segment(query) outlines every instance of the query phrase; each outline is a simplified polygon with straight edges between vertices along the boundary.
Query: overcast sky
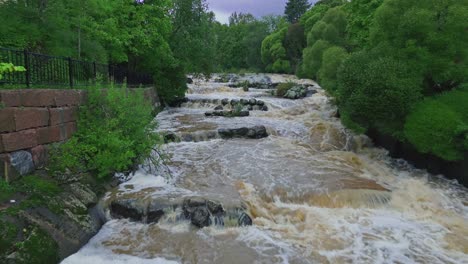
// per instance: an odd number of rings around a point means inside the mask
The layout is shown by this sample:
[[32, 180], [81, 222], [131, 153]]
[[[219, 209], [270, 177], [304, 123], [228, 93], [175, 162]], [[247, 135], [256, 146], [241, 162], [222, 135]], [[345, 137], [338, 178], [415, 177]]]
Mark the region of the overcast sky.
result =
[[211, 10], [215, 12], [217, 20], [223, 23], [227, 23], [229, 17], [233, 12], [237, 12], [250, 13], [258, 17], [265, 15], [272, 14], [279, 15], [284, 13], [284, 10], [287, 0], [207, 0], [208, 3]]

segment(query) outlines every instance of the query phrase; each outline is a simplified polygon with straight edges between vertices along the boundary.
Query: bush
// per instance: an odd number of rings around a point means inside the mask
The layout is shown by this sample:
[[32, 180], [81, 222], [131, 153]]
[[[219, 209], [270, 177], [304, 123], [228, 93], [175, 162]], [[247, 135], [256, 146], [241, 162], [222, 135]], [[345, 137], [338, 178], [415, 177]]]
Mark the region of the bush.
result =
[[359, 127], [358, 132], [365, 131], [370, 128], [375, 128], [383, 133], [401, 138], [405, 119], [411, 108], [422, 96], [422, 80], [412, 73], [409, 67], [403, 63], [390, 58], [378, 58], [375, 54], [367, 52], [360, 52], [354, 54], [342, 64], [338, 71], [338, 81], [337, 100], [342, 114], [348, 118], [348, 126], [350, 121], [355, 122], [351, 127]]
[[331, 45], [329, 42], [322, 40], [318, 40], [312, 47], [308, 47], [304, 49], [303, 58], [303, 69], [307, 77], [312, 78], [316, 78], [322, 63], [322, 60], [323, 52], [328, 49]]
[[424, 153], [430, 153], [447, 160], [458, 160], [463, 158], [463, 153], [468, 150], [468, 91], [462, 89], [447, 92], [432, 98], [429, 98], [419, 104], [407, 119], [405, 127], [405, 136], [418, 150]]
[[430, 153], [449, 161], [462, 160], [464, 151], [468, 150], [467, 140], [468, 138], [468, 122], [464, 121], [461, 114], [455, 111], [451, 107], [447, 105], [439, 98], [434, 99], [430, 98], [418, 104], [414, 111], [408, 117], [404, 129], [405, 136], [421, 153]]
[[88, 91], [88, 103], [80, 108], [80, 114], [78, 122], [78, 130], [71, 140], [60, 146], [58, 150], [52, 158], [53, 170], [62, 171], [69, 169], [76, 171], [91, 171], [97, 173], [99, 178], [109, 176], [116, 172], [125, 171], [140, 163], [149, 156], [153, 148], [160, 140], [159, 136], [154, 131], [156, 125], [154, 121], [151, 104], [145, 99], [142, 90], [131, 90], [124, 88], [111, 88], [105, 91], [94, 88]]
[[344, 60], [349, 56], [345, 49], [340, 47], [335, 46], [328, 49], [323, 53], [322, 60], [322, 65], [319, 71], [318, 75], [318, 79], [322, 87], [332, 94], [336, 93], [337, 85], [337, 75], [338, 69], [341, 65]]
[[281, 83], [277, 86], [276, 93], [277, 96], [282, 97], [286, 94], [287, 91], [295, 86], [295, 83], [289, 82], [287, 83]]

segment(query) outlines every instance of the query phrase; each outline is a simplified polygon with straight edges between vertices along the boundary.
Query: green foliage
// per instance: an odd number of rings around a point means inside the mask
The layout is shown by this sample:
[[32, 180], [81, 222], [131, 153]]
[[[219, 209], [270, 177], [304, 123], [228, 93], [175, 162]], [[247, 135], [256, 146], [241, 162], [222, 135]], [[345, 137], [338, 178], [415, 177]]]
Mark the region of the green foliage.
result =
[[[324, 52], [333, 45], [344, 46], [345, 42], [345, 32], [347, 23], [346, 20], [346, 14], [338, 7], [328, 9], [321, 19], [313, 25], [307, 35], [307, 47], [303, 52], [303, 58], [302, 71], [305, 76], [311, 78], [317, 78], [319, 70], [321, 69]], [[326, 70], [331, 74], [332, 71], [336, 71], [338, 69], [330, 69], [332, 64], [329, 63]], [[338, 67], [339, 65], [334, 58], [331, 58], [335, 60], [334, 66]]]
[[322, 64], [320, 69], [318, 73], [318, 79], [322, 87], [333, 94], [337, 91], [337, 76], [338, 70], [343, 61], [348, 57], [347, 51], [343, 48], [337, 46], [333, 46], [325, 50], [322, 57]]
[[170, 40], [171, 47], [175, 56], [182, 64], [185, 72], [196, 73], [201, 73], [208, 75], [215, 69], [211, 59], [215, 56], [215, 36], [213, 28], [214, 14], [208, 11], [208, 7], [205, 0], [174, 0], [172, 12], [171, 11], [173, 29]]
[[285, 15], [287, 19], [290, 23], [296, 23], [307, 10], [310, 6], [310, 5], [307, 0], [289, 0], [286, 4], [285, 11]]
[[20, 72], [24, 72], [25, 70], [25, 68], [21, 66], [15, 66], [11, 63], [0, 63], [0, 80], [3, 79], [3, 75], [9, 73]]
[[303, 64], [304, 72], [308, 78], [316, 78], [318, 72], [321, 67], [322, 63], [323, 53], [333, 45], [324, 40], [319, 40], [314, 43], [314, 45], [305, 49], [304, 48], [303, 57]]
[[0, 203], [1, 203], [8, 200], [14, 192], [14, 188], [4, 180], [2, 179], [0, 179]]
[[13, 244], [18, 232], [18, 230], [17, 226], [7, 221], [6, 221], [0, 217], [0, 226], [3, 228], [0, 228], [0, 260], [2, 257], [2, 255], [10, 250]]
[[26, 238], [25, 240], [16, 244], [17, 252], [18, 264], [31, 264], [54, 263], [58, 263], [60, 259], [59, 256], [57, 243], [45, 232], [38, 227], [34, 227], [25, 234]]
[[406, 62], [413, 68], [419, 71], [419, 75], [425, 78], [426, 93], [436, 93], [451, 90], [467, 80], [468, 72], [468, 50], [466, 46], [468, 42], [468, 34], [466, 34], [466, 21], [468, 21], [468, 0], [429, 0], [425, 1], [409, 0], [386, 0], [376, 11], [370, 37], [371, 45], [379, 48], [379, 52], [387, 56], [392, 56]]
[[321, 20], [324, 15], [328, 10], [330, 7], [327, 5], [317, 5], [310, 9], [301, 17], [300, 22], [304, 27], [304, 31], [307, 33], [310, 32], [310, 31], [315, 24], [316, 23]]
[[289, 90], [295, 86], [296, 84], [292, 82], [287, 82], [289, 83], [281, 83], [277, 86], [276, 91], [276, 95], [279, 97], [283, 97], [286, 93]]
[[411, 106], [421, 98], [421, 79], [416, 75], [404, 64], [391, 58], [377, 58], [374, 54], [362, 52], [354, 54], [342, 64], [338, 72], [338, 83], [337, 98], [341, 113], [347, 118], [348, 124], [353, 123], [352, 128], [360, 127], [359, 132], [372, 128], [377, 129], [383, 133], [402, 138], [401, 132], [404, 124], [404, 119], [411, 109]]
[[54, 170], [61, 171], [68, 169], [75, 171], [93, 171], [101, 178], [109, 176], [116, 172], [126, 171], [136, 164], [142, 163], [145, 158], [149, 156], [153, 148], [160, 141], [158, 136], [154, 131], [156, 125], [153, 121], [152, 108], [151, 104], [145, 99], [141, 90], [129, 90], [125, 88], [112, 88], [104, 91], [96, 88], [88, 90], [88, 103], [80, 108], [80, 115], [78, 123], [78, 130], [70, 141], [63, 144], [53, 158]]
[[298, 23], [289, 26], [288, 30], [285, 36], [283, 44], [286, 50], [286, 54], [287, 58], [291, 61], [291, 67], [295, 70], [300, 61], [302, 56], [302, 51], [306, 45], [306, 41], [303, 27]]
[[54, 181], [50, 180], [46, 180], [37, 176], [31, 175], [29, 176], [25, 176], [20, 179], [17, 184], [17, 189], [21, 189], [24, 192], [31, 194], [38, 194], [48, 196], [53, 196], [59, 194], [62, 190]]
[[372, 27], [374, 19], [374, 15], [377, 9], [385, 0], [354, 0], [350, 1], [344, 5], [344, 10], [346, 11], [348, 24], [347, 26], [348, 40], [349, 44], [353, 46], [353, 48], [358, 49], [362, 49], [369, 46], [369, 42], [370, 28]]
[[454, 161], [463, 159], [464, 152], [468, 150], [467, 140], [468, 136], [468, 116], [467, 107], [468, 93], [459, 92], [455, 91], [446, 93], [441, 96], [426, 99], [417, 105], [412, 113], [408, 117], [404, 129], [404, 133], [407, 139], [422, 153], [430, 153], [447, 160]]
[[283, 43], [288, 30], [289, 28], [285, 27], [280, 30], [268, 36], [263, 40], [261, 52], [262, 56], [262, 60], [265, 65], [268, 72], [283, 73], [291, 73], [291, 66], [289, 61], [287, 58], [286, 50]]

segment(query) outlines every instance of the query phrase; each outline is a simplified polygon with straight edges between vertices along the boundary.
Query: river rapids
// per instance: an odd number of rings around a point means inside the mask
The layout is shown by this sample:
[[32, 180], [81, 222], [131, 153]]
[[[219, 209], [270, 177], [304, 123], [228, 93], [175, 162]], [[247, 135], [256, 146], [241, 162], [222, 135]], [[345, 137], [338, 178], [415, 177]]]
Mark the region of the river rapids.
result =
[[[266, 78], [273, 82], [285, 82], [290, 80], [313, 86], [317, 93], [302, 99], [292, 100], [274, 97], [269, 90], [251, 88], [247, 93], [241, 88], [230, 88], [224, 83], [196, 79], [194, 83], [189, 85], [188, 101], [177, 108], [168, 108], [157, 116], [160, 132], [170, 132], [181, 138], [180, 142], [166, 144], [161, 149], [167, 159], [162, 169], [156, 171], [142, 165], [132, 178], [105, 196], [102, 202], [104, 212], [110, 200], [120, 197], [130, 198], [143, 203], [148, 201], [177, 202], [186, 197], [200, 197], [221, 203], [227, 211], [244, 210], [254, 223], [250, 226], [239, 226], [235, 220], [226, 219], [223, 225], [213, 225], [200, 229], [178, 216], [177, 209], [166, 213], [156, 224], [112, 218], [107, 211], [108, 221], [94, 238], [77, 253], [64, 260], [63, 264], [158, 263], [468, 263], [468, 190], [457, 183], [412, 167], [404, 161], [390, 158], [384, 149], [374, 147], [366, 136], [356, 135], [344, 128], [337, 117], [337, 111], [332, 99], [312, 81], [296, 79], [292, 76], [274, 75], [253, 75], [249, 78]], [[263, 100], [269, 111], [250, 111], [249, 117], [206, 117], [205, 112], [213, 110], [225, 98]], [[217, 131], [224, 128], [236, 128], [264, 126], [269, 136], [261, 139], [236, 138], [223, 140]]]

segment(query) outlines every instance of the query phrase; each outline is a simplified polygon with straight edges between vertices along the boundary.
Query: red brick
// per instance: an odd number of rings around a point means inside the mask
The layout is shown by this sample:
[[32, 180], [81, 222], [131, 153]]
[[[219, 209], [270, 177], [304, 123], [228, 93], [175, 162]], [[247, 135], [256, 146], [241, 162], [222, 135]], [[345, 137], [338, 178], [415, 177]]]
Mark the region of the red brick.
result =
[[61, 125], [46, 127], [41, 128], [37, 129], [37, 138], [38, 144], [46, 144], [63, 141], [63, 140], [67, 139], [67, 129], [66, 125], [62, 124]]
[[50, 115], [50, 125], [56, 125], [69, 122], [76, 121], [77, 119], [77, 111], [78, 113], [77, 107], [64, 107], [60, 108], [51, 108], [49, 109]]
[[7, 107], [9, 108], [0, 109], [0, 133], [3, 132], [12, 132], [16, 130], [15, 115], [16, 108]]
[[20, 91], [16, 91], [0, 90], [0, 105], [3, 105], [3, 107], [10, 107], [21, 106], [21, 102]]
[[76, 131], [77, 131], [77, 127], [76, 122], [72, 122], [64, 124], [66, 125], [66, 135], [67, 139], [71, 138]]
[[2, 140], [3, 146], [5, 152], [10, 152], [25, 149], [31, 148], [37, 146], [36, 130], [35, 129], [31, 129], [29, 130], [25, 130], [17, 132], [5, 134], [1, 134], [0, 136]]
[[36, 168], [41, 167], [45, 165], [48, 159], [48, 153], [47, 148], [42, 145], [39, 145], [31, 149], [32, 158], [35, 166]]
[[15, 117], [16, 131], [18, 131], [31, 128], [35, 128], [39, 127], [48, 126], [49, 122], [49, 112], [47, 108], [18, 108], [15, 113]]
[[28, 89], [26, 90], [22, 90], [21, 95], [21, 104], [22, 106], [31, 107], [38, 107], [55, 106], [55, 96], [56, 90], [50, 89]]
[[55, 105], [58, 106], [76, 106], [80, 105], [82, 99], [81, 96], [80, 92], [76, 90], [57, 90], [55, 94]]

